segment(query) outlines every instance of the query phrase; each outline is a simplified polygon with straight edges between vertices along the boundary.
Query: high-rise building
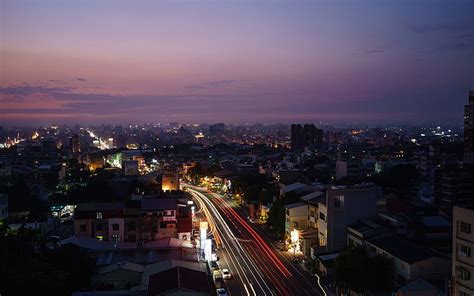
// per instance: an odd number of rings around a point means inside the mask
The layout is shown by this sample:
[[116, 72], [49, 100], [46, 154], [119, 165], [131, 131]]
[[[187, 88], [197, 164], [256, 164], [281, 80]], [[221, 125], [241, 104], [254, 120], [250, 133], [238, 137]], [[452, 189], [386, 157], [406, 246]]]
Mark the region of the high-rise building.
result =
[[307, 124], [303, 125], [297, 124], [291, 124], [291, 148], [294, 150], [302, 150], [307, 147], [311, 147], [320, 148], [323, 142], [323, 130], [316, 128], [314, 124]]
[[223, 123], [218, 123], [209, 126], [209, 136], [214, 137], [218, 137], [223, 135], [224, 133], [225, 128], [225, 124]]
[[464, 106], [464, 157], [466, 162], [474, 163], [474, 89], [469, 92], [469, 103]]
[[71, 152], [75, 154], [76, 153], [80, 153], [81, 151], [80, 141], [79, 136], [77, 133], [70, 138], [70, 146]]
[[451, 295], [467, 296], [474, 295], [474, 247], [474, 210], [470, 208], [453, 207], [453, 244], [452, 267], [452, 271], [454, 291]]
[[291, 127], [291, 146], [292, 150], [301, 150], [303, 147], [303, 129], [301, 125], [299, 124], [292, 124]]

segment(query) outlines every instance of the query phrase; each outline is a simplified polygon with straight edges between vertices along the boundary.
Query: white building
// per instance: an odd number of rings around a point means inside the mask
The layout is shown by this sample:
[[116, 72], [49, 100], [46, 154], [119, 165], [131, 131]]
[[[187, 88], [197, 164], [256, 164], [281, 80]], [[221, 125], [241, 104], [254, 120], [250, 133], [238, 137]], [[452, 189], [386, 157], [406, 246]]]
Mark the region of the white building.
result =
[[381, 188], [373, 185], [363, 184], [349, 188], [339, 187], [335, 187], [327, 189], [326, 194], [326, 201], [318, 203], [318, 209], [319, 213], [317, 223], [319, 242], [319, 246], [318, 251], [325, 252], [330, 252], [344, 248], [347, 241], [347, 226], [355, 222], [360, 219], [375, 216], [377, 215], [377, 201], [382, 195]]

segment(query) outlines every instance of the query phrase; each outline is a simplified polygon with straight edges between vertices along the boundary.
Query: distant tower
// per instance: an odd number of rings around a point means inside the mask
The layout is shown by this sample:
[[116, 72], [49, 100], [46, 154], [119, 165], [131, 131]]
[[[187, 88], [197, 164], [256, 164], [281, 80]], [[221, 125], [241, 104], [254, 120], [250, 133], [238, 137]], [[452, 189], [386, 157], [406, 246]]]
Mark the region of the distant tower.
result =
[[474, 162], [474, 89], [469, 92], [469, 104], [464, 106], [464, 155], [465, 161]]
[[321, 148], [323, 141], [323, 130], [316, 128], [314, 124], [306, 124], [303, 126], [299, 124], [291, 124], [291, 146], [292, 150], [299, 151], [303, 150], [307, 147], [312, 147]]
[[305, 147], [311, 146], [319, 148], [322, 146], [323, 138], [323, 130], [321, 129], [316, 128], [314, 124], [307, 124], [303, 126], [304, 140]]
[[225, 124], [223, 123], [216, 123], [218, 124], [214, 124], [209, 127], [209, 135], [213, 137], [219, 137], [223, 135], [225, 130]]
[[80, 141], [78, 134], [76, 134], [70, 138], [70, 146], [72, 153], [76, 154], [81, 152]]
[[303, 127], [299, 124], [292, 124], [291, 127], [291, 149], [294, 150], [302, 150], [304, 147], [304, 142]]
[[225, 130], [225, 124], [223, 123], [218, 123], [209, 126], [209, 138], [212, 143], [217, 143], [222, 142], [224, 136]]

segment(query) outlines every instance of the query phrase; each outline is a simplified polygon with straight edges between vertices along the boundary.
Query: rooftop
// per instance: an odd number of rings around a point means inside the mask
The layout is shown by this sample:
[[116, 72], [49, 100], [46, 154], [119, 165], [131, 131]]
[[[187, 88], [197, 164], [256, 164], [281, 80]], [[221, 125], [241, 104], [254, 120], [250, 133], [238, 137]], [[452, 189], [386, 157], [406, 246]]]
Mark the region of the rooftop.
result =
[[425, 216], [423, 217], [422, 218], [422, 222], [425, 226], [432, 227], [448, 227], [452, 224], [444, 218], [440, 216]]
[[302, 202], [296, 202], [298, 203], [294, 203], [286, 205], [285, 204], [285, 208], [290, 209], [296, 208], [304, 206], [307, 206], [307, 204]]
[[145, 212], [152, 211], [174, 210], [177, 209], [177, 200], [173, 198], [154, 198], [152, 199], [143, 199], [142, 202], [141, 206], [141, 210]]
[[394, 235], [384, 235], [373, 238], [367, 240], [368, 243], [373, 245], [398, 258], [410, 264], [425, 260], [432, 257], [436, 256], [433, 251], [427, 248], [413, 243], [405, 239], [398, 237]]
[[200, 292], [207, 296], [211, 291], [211, 286], [209, 282], [207, 274], [204, 272], [180, 266], [177, 266], [172, 268], [159, 272], [150, 276], [147, 295], [159, 295], [168, 291], [176, 289], [182, 289], [190, 291]]

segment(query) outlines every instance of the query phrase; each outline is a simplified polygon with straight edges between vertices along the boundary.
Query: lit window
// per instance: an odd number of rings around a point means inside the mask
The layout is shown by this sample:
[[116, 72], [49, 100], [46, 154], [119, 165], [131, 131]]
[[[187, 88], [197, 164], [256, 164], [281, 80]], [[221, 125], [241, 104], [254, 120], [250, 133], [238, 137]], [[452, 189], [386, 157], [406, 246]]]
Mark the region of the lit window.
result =
[[101, 212], [97, 212], [96, 217], [98, 219], [102, 219], [102, 213]]

